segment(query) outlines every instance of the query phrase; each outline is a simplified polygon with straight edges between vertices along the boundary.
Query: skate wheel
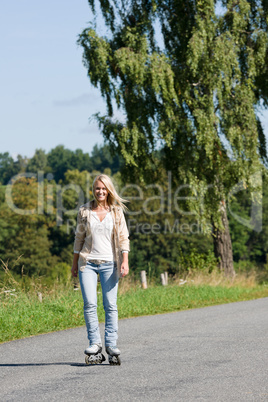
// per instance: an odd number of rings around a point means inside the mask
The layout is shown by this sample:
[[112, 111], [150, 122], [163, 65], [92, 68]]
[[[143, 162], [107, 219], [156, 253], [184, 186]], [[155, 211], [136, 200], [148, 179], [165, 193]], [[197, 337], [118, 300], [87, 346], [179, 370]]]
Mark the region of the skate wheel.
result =
[[121, 361], [119, 356], [110, 356], [109, 354], [109, 364], [112, 365], [121, 365]]
[[100, 353], [96, 355], [86, 355], [85, 360], [86, 365], [102, 364], [102, 362], [106, 360], [104, 355]]
[[86, 365], [93, 365], [98, 364], [98, 358], [94, 355], [88, 355], [85, 357], [85, 361]]

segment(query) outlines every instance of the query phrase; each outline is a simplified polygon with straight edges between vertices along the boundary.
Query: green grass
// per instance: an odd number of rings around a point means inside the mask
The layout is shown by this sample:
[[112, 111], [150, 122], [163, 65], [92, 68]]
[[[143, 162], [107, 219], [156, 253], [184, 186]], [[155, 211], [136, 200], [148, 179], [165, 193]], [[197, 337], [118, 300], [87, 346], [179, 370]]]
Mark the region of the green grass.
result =
[[233, 302], [249, 300], [262, 297], [268, 297], [268, 287], [264, 285], [251, 289], [246, 289], [235, 287], [230, 288], [219, 286], [214, 287], [209, 285], [188, 285], [181, 287], [174, 285], [170, 285], [166, 287], [153, 287], [146, 290], [139, 289], [135, 291], [132, 290], [123, 295], [119, 296], [118, 304], [120, 311], [120, 318], [124, 318], [145, 315], [150, 315], [177, 311]]
[[[15, 281], [0, 289], [0, 299], [1, 303], [0, 312], [0, 342], [4, 342], [25, 337], [84, 325], [82, 296], [80, 290], [74, 291], [71, 284], [65, 285], [55, 284], [53, 288], [42, 288], [33, 283], [26, 289]], [[126, 290], [122, 284], [118, 297], [119, 318], [125, 318], [171, 312], [220, 304], [254, 299], [268, 296], [268, 288], [267, 284], [258, 285], [254, 284], [249, 287], [236, 285], [232, 286], [226, 285], [193, 284], [181, 286], [172, 282], [169, 286], [150, 285], [146, 290], [141, 289], [138, 284], [127, 285]], [[98, 287], [98, 314], [100, 322], [104, 322], [104, 315], [102, 304], [101, 292]], [[37, 291], [42, 292], [43, 298], [41, 303], [38, 298]], [[5, 290], [16, 289], [10, 293]]]

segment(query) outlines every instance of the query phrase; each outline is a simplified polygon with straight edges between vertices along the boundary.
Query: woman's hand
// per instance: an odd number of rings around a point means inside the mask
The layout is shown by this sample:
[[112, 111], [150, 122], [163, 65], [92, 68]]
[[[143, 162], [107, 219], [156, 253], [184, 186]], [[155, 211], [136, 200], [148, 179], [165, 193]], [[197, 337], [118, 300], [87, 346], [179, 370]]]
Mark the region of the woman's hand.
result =
[[122, 277], [126, 276], [129, 272], [129, 269], [128, 262], [123, 262], [121, 265], [120, 274], [121, 272], [121, 277]]
[[122, 262], [120, 270], [121, 276], [122, 277], [126, 276], [129, 272], [128, 257], [128, 253], [126, 252], [124, 253], [123, 254], [123, 262]]
[[76, 278], [78, 275], [78, 264], [73, 264], [72, 267], [71, 271], [72, 275], [72, 276]]
[[78, 261], [79, 255], [78, 253], [74, 253], [73, 260], [72, 268], [71, 271], [72, 277], [76, 278], [78, 275]]

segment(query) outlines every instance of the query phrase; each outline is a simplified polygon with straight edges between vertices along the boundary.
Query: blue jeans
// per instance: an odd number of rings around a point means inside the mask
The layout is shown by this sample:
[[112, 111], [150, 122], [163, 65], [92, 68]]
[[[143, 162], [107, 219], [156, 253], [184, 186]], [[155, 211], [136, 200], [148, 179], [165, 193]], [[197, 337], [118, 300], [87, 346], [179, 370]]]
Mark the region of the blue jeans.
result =
[[97, 277], [99, 273], [102, 288], [103, 300], [103, 304], [105, 312], [105, 346], [116, 346], [118, 327], [117, 293], [118, 289], [118, 280], [119, 280], [116, 263], [112, 262], [107, 262], [97, 265], [89, 261], [88, 261], [84, 271], [79, 271], [79, 277], [82, 294], [84, 302], [84, 315], [89, 342], [90, 345], [95, 344], [102, 344], [99, 329], [99, 325], [97, 313]]

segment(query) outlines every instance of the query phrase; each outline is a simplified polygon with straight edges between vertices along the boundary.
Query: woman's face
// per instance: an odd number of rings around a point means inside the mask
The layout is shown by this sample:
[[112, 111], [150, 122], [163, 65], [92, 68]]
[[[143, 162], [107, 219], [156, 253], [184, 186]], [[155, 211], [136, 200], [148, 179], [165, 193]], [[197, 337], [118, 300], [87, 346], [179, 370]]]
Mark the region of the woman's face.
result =
[[106, 202], [108, 195], [108, 191], [104, 184], [103, 185], [102, 181], [99, 180], [95, 182], [95, 187], [94, 185], [95, 191], [95, 197], [98, 201], [99, 202]]

